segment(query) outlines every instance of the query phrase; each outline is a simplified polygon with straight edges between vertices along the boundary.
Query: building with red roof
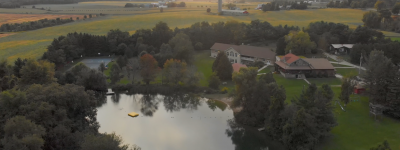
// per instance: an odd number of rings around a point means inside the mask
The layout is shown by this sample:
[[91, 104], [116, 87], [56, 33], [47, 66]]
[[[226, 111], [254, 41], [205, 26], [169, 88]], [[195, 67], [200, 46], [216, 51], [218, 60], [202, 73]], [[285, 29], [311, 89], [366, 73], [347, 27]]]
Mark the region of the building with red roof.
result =
[[285, 78], [296, 78], [317, 77], [335, 77], [335, 69], [333, 66], [327, 59], [323, 58], [301, 58], [291, 53], [290, 53], [283, 56], [279, 56], [280, 60], [276, 61], [275, 64], [275, 70], [280, 72]]
[[242, 64], [237, 63], [233, 63], [235, 64], [232, 64], [233, 70], [235, 72], [239, 72], [240, 68], [247, 68], [247, 66]]

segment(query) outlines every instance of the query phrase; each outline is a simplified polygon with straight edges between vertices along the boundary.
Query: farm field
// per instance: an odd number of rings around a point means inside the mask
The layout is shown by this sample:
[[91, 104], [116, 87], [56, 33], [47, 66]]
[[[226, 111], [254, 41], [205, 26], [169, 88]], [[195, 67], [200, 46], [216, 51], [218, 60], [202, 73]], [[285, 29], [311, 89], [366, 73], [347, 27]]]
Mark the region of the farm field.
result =
[[[329, 21], [348, 24], [352, 27], [357, 27], [351, 23], [360, 23], [362, 15], [365, 11], [354, 9], [320, 9], [298, 10], [267, 12], [264, 13], [258, 10], [249, 10], [250, 15], [246, 16], [220, 16], [206, 13], [206, 8], [187, 8], [172, 8], [166, 9], [161, 14], [158, 9], [154, 9], [142, 11], [138, 14], [124, 15], [111, 15], [84, 20], [80, 20], [72, 23], [31, 31], [23, 32], [12, 35], [6, 37], [0, 38], [0, 59], [6, 58], [12, 61], [19, 57], [27, 57], [36, 58], [40, 57], [54, 38], [73, 32], [82, 32], [100, 35], [105, 35], [110, 29], [119, 29], [133, 33], [138, 29], [145, 28], [152, 28], [157, 22], [162, 21], [166, 22], [171, 29], [177, 28], [187, 27], [196, 22], [207, 21], [211, 23], [221, 21], [236, 20], [240, 22], [250, 23], [251, 20], [258, 19], [269, 22], [273, 25], [296, 25], [302, 27], [306, 27], [310, 22], [326, 20], [326, 16], [330, 16]], [[206, 5], [215, 5], [217, 4], [204, 2], [200, 3], [195, 3], [187, 2], [188, 6], [196, 6], [202, 4]], [[97, 2], [99, 3], [106, 4], [106, 2]], [[122, 2], [119, 4], [124, 4], [127, 2]], [[121, 10], [123, 6], [118, 6]], [[212, 12], [215, 12], [212, 6]], [[97, 6], [97, 3], [92, 4]]]
[[35, 21], [43, 19], [54, 19], [58, 18], [65, 19], [70, 18], [72, 17], [74, 21], [77, 17], [83, 18], [84, 15], [58, 15], [40, 14], [0, 14], [0, 26], [3, 24], [10, 23], [8, 24], [16, 23], [20, 23], [24, 22]]

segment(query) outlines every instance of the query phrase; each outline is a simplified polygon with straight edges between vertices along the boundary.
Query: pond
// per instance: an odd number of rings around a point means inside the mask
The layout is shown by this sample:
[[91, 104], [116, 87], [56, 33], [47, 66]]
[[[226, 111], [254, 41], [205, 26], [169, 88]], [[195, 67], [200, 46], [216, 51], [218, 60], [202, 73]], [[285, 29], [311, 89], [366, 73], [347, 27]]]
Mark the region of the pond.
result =
[[[98, 107], [97, 118], [100, 125], [99, 131], [102, 133], [106, 132], [110, 133], [114, 132], [122, 136], [124, 143], [132, 145], [135, 144], [139, 146], [144, 150], [220, 150], [237, 150], [282, 149], [279, 144], [274, 143], [263, 134], [256, 129], [247, 128], [237, 125], [233, 120], [233, 112], [225, 103], [189, 95], [175, 95], [171, 96], [153, 95], [144, 95], [138, 94], [132, 95], [119, 94], [112, 96], [107, 96], [107, 102]], [[131, 112], [135, 112], [140, 115], [134, 118], [127, 116]]]

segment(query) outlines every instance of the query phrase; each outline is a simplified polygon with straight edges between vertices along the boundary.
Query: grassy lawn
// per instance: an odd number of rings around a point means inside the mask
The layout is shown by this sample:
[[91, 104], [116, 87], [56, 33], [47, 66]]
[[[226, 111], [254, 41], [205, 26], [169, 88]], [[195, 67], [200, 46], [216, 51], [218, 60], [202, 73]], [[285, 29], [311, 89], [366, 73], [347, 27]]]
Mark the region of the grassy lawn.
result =
[[329, 84], [330, 85], [341, 85], [341, 79], [337, 78], [307, 78], [307, 79], [310, 83], [314, 83], [318, 86], [320, 86], [325, 83]]
[[273, 68], [273, 66], [269, 67], [267, 67], [258, 72], [259, 74], [262, 73], [267, 73], [271, 72], [271, 71]]
[[[334, 68], [336, 69], [336, 73], [341, 75], [344, 76], [354, 75], [358, 75], [359, 71], [359, 69], [355, 68]], [[363, 70], [360, 71], [363, 72]]]
[[274, 77], [278, 85], [282, 85], [285, 87], [286, 93], [286, 102], [290, 103], [291, 100], [302, 93], [303, 85], [305, 86], [309, 86], [308, 85], [304, 80], [300, 79], [287, 79], [282, 76], [283, 75], [278, 74], [274, 74]]
[[337, 62], [337, 61], [329, 57], [327, 57], [329, 61], [336, 62]]
[[331, 63], [334, 67], [351, 67], [353, 66], [349, 66], [341, 64]]
[[212, 72], [212, 65], [215, 59], [210, 57], [210, 51], [198, 51], [200, 52], [196, 52], [195, 58], [195, 62], [194, 64], [197, 68], [198, 71], [202, 73], [204, 78], [200, 81], [201, 86], [208, 86], [208, 78], [211, 76]]
[[375, 147], [380, 144], [387, 139], [391, 147], [394, 150], [400, 149], [400, 121], [391, 119], [392, 118], [383, 117], [378, 121], [375, 120], [374, 117], [369, 115], [369, 103], [367, 97], [362, 97], [361, 101], [351, 102], [345, 107], [346, 112], [342, 111], [338, 105], [335, 106], [335, 115], [337, 119], [338, 126], [334, 127], [332, 131], [333, 136], [322, 143], [318, 149], [329, 150], [363, 150]]

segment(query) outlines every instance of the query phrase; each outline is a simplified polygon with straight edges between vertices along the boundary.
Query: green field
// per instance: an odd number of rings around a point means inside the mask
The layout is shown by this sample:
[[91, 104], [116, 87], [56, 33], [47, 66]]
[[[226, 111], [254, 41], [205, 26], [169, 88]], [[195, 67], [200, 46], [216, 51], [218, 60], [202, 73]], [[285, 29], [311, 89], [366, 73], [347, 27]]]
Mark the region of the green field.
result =
[[[359, 74], [359, 69], [357, 68], [334, 68], [336, 69], [336, 73], [342, 75], [342, 76], [357, 75]], [[363, 71], [364, 70], [361, 70], [361, 74]]]
[[331, 64], [335, 67], [353, 67], [351, 66], [345, 65], [338, 63], [340, 64], [333, 63]]
[[267, 67], [258, 72], [259, 74], [262, 73], [267, 73], [271, 72], [272, 69], [273, 71], [273, 66], [269, 66], [271, 67]]
[[[248, 23], [252, 20], [258, 19], [269, 22], [273, 25], [294, 25], [302, 27], [306, 27], [311, 22], [324, 20], [339, 23], [347, 24], [354, 29], [358, 23], [362, 23], [361, 20], [364, 11], [356, 9], [317, 9], [299, 10], [264, 12], [253, 9], [249, 10], [250, 15], [246, 16], [219, 16], [214, 13], [206, 14], [206, 7], [200, 8], [196, 6], [211, 6], [212, 12], [216, 12], [216, 3], [206, 2], [187, 2], [187, 8], [171, 8], [165, 9], [161, 14], [158, 9], [146, 9], [131, 11], [126, 10], [132, 8], [122, 8], [126, 2], [90, 2], [78, 3], [75, 9], [86, 9], [89, 11], [75, 12], [71, 13], [64, 10], [73, 8], [60, 8], [63, 7], [72, 7], [76, 5], [53, 5], [48, 5], [42, 7], [50, 7], [53, 11], [45, 12], [51, 14], [97, 14], [101, 13], [106, 14], [113, 14], [119, 10], [123, 11], [125, 15], [118, 15], [118, 13], [111, 15], [84, 20], [80, 20], [72, 23], [46, 28], [30, 31], [22, 32], [12, 35], [6, 37], [0, 38], [0, 59], [8, 59], [12, 61], [19, 57], [26, 58], [38, 58], [46, 51], [46, 47], [51, 43], [53, 39], [71, 32], [82, 32], [100, 35], [105, 35], [110, 29], [120, 29], [123, 31], [129, 31], [132, 35], [137, 29], [146, 28], [152, 28], [157, 22], [162, 21], [166, 22], [171, 29], [178, 27], [180, 28], [189, 26], [196, 22], [204, 21], [213, 22], [233, 20]], [[19, 11], [24, 14], [27, 10], [37, 10], [28, 8], [10, 9], [11, 13], [17, 13], [14, 11]], [[253, 8], [258, 3], [252, 3], [248, 4], [237, 4], [241, 7], [248, 7]], [[111, 8], [116, 10], [114, 11], [104, 12], [95, 10], [98, 6], [107, 10]], [[0, 9], [0, 12], [7, 13], [8, 9]], [[42, 8], [38, 4], [37, 8]]]

